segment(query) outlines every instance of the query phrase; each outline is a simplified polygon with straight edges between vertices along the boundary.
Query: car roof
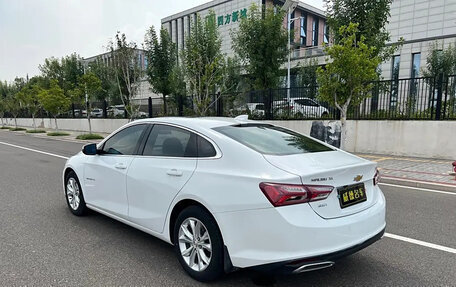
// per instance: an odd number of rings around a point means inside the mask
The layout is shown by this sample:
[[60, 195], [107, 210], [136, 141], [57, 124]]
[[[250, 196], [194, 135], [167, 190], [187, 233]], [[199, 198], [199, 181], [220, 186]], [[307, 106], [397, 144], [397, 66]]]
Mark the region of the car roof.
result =
[[255, 121], [249, 120], [243, 120], [234, 118], [224, 117], [160, 117], [156, 118], [152, 118], [136, 120], [133, 122], [135, 123], [145, 122], [150, 123], [165, 123], [183, 126], [197, 131], [211, 129], [216, 127], [233, 125], [247, 123], [255, 123], [262, 124], [262, 122]]

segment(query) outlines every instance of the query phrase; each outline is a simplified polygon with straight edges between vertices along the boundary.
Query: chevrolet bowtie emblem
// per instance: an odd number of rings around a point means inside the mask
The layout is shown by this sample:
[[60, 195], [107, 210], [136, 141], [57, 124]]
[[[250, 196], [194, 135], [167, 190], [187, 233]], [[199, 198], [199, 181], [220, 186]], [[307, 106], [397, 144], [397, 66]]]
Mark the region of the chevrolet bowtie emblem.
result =
[[358, 182], [361, 181], [362, 177], [363, 179], [363, 175], [356, 175], [358, 176], [354, 177], [354, 181]]

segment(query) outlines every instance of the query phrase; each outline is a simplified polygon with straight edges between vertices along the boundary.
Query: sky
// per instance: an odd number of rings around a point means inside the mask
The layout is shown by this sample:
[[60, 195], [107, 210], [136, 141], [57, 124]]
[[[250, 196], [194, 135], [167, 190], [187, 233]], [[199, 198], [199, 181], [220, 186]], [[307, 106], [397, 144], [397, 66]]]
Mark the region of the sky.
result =
[[[207, 2], [209, 0], [171, 0], [165, 1], [147, 0], [0, 0], [0, 81], [11, 81], [17, 76], [24, 78], [27, 74], [31, 77], [39, 74], [39, 65], [43, 63], [45, 58], [53, 56], [58, 58], [75, 52], [85, 58], [105, 52], [108, 41], [114, 37], [117, 31], [125, 33], [128, 39], [136, 42], [140, 48], [147, 29], [153, 25], [157, 28], [161, 25], [161, 19], [168, 16]], [[314, 6], [323, 9], [323, 0], [302, 0], [300, 1]]]

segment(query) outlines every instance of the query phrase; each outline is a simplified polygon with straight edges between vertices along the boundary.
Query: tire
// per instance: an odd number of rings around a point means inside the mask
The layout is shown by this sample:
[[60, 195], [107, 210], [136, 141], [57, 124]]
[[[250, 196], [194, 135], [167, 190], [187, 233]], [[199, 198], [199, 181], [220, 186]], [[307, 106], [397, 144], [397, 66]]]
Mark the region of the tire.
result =
[[74, 171], [70, 171], [65, 178], [65, 195], [67, 204], [70, 210], [74, 215], [79, 216], [85, 215], [87, 213], [87, 209], [85, 201], [83, 195], [81, 186], [78, 178]]
[[[174, 248], [179, 261], [183, 268], [190, 276], [196, 280], [203, 282], [213, 281], [224, 275], [223, 260], [223, 240], [217, 224], [211, 214], [202, 208], [197, 206], [190, 206], [182, 211], [178, 216], [174, 226]], [[198, 235], [195, 242], [191, 240], [197, 229], [199, 229]]]

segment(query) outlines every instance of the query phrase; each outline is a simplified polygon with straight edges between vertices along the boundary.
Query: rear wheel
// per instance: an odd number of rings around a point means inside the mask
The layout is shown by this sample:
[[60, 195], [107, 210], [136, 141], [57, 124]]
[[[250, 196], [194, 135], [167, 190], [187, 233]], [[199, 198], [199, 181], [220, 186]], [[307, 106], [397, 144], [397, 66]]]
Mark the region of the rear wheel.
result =
[[77, 176], [74, 171], [70, 171], [65, 178], [65, 190], [66, 200], [69, 208], [71, 212], [75, 215], [79, 216], [83, 215], [87, 212], [87, 208], [84, 199], [81, 187]]
[[178, 216], [174, 228], [174, 243], [175, 251], [180, 262], [185, 271], [193, 278], [199, 281], [211, 281], [220, 277], [224, 274], [223, 263], [223, 241], [217, 225], [211, 214], [202, 208], [197, 206], [190, 206], [182, 211]]

